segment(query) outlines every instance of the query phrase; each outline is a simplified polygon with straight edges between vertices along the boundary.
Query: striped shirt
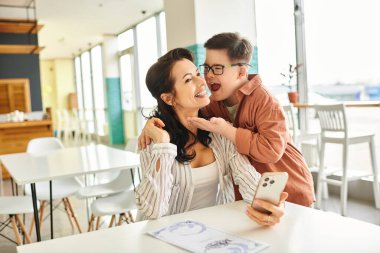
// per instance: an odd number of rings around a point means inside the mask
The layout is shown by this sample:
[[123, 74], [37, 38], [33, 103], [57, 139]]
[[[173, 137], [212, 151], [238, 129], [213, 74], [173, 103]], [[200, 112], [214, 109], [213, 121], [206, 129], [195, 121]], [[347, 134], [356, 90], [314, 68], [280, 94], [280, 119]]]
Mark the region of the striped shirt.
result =
[[[194, 184], [192, 181], [192, 170], [189, 163], [179, 163], [175, 158], [177, 154], [177, 149], [176, 145], [169, 143], [159, 143], [150, 145], [140, 153], [141, 166], [143, 171], [143, 178], [136, 190], [136, 202], [139, 209], [139, 219], [155, 219], [166, 215], [170, 215], [184, 212], [189, 210], [191, 203], [194, 190]], [[238, 153], [234, 144], [223, 136], [214, 133], [210, 133], [211, 140], [210, 147], [214, 154], [217, 166], [219, 170], [219, 187], [216, 199], [216, 204], [223, 204], [235, 201], [233, 181], [239, 186], [239, 190], [243, 198], [247, 202], [251, 202], [258, 185], [260, 174], [253, 167], [246, 157]], [[160, 167], [158, 173], [156, 169], [156, 164], [159, 159]]]

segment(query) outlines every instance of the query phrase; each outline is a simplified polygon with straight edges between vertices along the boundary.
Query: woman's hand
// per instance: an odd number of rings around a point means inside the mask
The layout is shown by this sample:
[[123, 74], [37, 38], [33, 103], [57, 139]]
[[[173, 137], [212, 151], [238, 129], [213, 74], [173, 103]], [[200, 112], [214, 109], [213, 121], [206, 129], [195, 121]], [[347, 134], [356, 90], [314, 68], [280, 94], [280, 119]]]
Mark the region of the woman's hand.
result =
[[259, 224], [265, 226], [271, 226], [276, 224], [280, 222], [281, 217], [285, 214], [285, 201], [288, 196], [288, 192], [282, 192], [281, 194], [280, 201], [278, 205], [275, 205], [266, 201], [260, 200], [258, 199], [254, 200], [255, 204], [271, 212], [271, 214], [269, 215], [265, 213], [260, 212], [248, 205], [246, 209], [246, 214], [249, 218], [253, 220]]
[[166, 143], [170, 142], [170, 137], [166, 130], [161, 129], [165, 126], [165, 125], [163, 121], [157, 118], [153, 117], [147, 121], [138, 139], [138, 146], [139, 150], [147, 148], [145, 147], [150, 144], [153, 139], [154, 144], [155, 143]]

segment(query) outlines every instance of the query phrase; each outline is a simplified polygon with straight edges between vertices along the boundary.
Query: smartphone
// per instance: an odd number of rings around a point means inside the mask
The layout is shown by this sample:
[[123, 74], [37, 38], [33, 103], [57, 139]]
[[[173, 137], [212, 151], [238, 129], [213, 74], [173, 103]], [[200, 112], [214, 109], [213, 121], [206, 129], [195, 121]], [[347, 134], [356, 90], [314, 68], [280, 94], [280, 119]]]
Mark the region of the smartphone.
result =
[[275, 205], [279, 204], [281, 194], [285, 188], [288, 178], [288, 173], [284, 172], [266, 172], [262, 174], [260, 179], [259, 184], [252, 202], [251, 206], [257, 210], [264, 213], [271, 214], [271, 212], [261, 207], [254, 204], [254, 201], [256, 198], [270, 202]]

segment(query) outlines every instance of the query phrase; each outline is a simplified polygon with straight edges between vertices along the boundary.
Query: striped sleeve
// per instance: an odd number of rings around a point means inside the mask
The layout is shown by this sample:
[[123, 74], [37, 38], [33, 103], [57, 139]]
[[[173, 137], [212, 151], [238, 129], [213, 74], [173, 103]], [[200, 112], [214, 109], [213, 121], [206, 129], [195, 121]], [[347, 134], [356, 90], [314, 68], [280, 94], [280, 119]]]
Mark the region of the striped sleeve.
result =
[[[143, 173], [143, 178], [136, 190], [136, 202], [140, 212], [150, 219], [155, 219], [165, 215], [169, 207], [169, 202], [173, 181], [173, 177], [171, 171], [177, 152], [176, 145], [169, 143], [158, 143], [156, 144], [152, 144], [140, 153], [140, 160]], [[159, 160], [161, 166], [157, 172], [156, 165]]]
[[239, 190], [244, 200], [249, 203], [252, 202], [255, 193], [258, 186], [259, 180], [261, 176], [251, 164], [246, 156], [239, 153], [238, 152], [235, 145], [230, 141], [226, 138], [222, 137], [225, 141], [225, 150], [229, 168], [231, 171], [234, 182], [236, 184], [239, 186]]

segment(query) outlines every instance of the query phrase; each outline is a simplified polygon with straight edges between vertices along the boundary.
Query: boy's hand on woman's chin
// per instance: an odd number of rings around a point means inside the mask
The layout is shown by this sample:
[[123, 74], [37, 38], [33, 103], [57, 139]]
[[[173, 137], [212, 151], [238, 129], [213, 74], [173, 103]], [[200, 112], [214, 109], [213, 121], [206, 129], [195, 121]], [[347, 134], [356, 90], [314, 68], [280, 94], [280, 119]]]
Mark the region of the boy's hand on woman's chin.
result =
[[232, 124], [228, 122], [222, 118], [214, 117], [213, 116], [210, 120], [202, 119], [204, 118], [192, 117], [188, 117], [188, 119], [189, 123], [198, 128], [201, 129], [211, 132], [220, 134], [229, 139], [235, 143], [235, 140], [236, 128], [231, 125]]

